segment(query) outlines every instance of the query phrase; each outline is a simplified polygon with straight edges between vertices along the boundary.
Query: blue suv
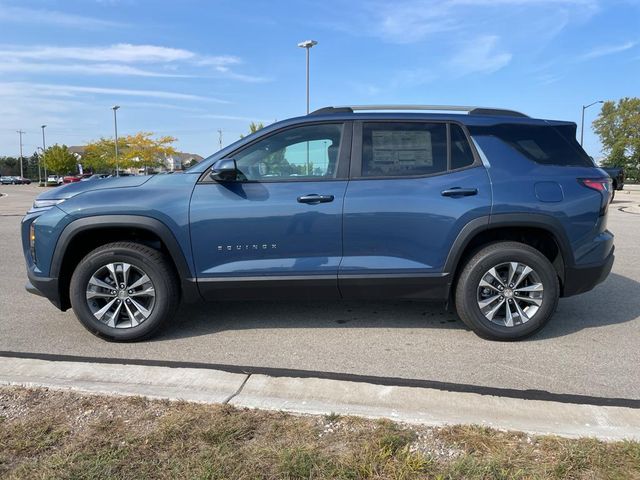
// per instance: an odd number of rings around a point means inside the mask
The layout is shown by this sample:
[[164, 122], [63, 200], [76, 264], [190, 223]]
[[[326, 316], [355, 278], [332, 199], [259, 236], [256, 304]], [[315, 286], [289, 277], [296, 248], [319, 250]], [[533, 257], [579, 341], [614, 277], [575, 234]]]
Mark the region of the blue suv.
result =
[[371, 107], [326, 107], [303, 117], [278, 122], [231, 145], [182, 173], [122, 177], [71, 184], [42, 193], [22, 221], [22, 237], [29, 281], [27, 290], [43, 295], [62, 311], [72, 307], [81, 323], [93, 333], [109, 340], [128, 341], [151, 336], [170, 320], [181, 302], [262, 299], [402, 299], [438, 301], [453, 306], [465, 324], [486, 339], [511, 340], [527, 337], [542, 328], [555, 311], [559, 298], [586, 292], [607, 278], [614, 260], [613, 236], [607, 229], [607, 210], [612, 191], [610, 178], [592, 162], [575, 139], [575, 123], [534, 119], [515, 111], [471, 107], [375, 106]]

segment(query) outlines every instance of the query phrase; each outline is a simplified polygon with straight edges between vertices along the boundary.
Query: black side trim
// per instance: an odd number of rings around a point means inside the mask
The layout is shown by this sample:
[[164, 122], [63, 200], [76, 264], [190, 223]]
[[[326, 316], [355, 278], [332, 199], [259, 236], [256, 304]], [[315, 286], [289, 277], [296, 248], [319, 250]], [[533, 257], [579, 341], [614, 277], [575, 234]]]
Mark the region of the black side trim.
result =
[[563, 394], [531, 389], [524, 390], [427, 380], [392, 377], [372, 376], [333, 372], [236, 365], [192, 362], [94, 357], [22, 352], [0, 351], [0, 357], [34, 359], [51, 361], [86, 362], [101, 364], [124, 365], [159, 366], [173, 368], [215, 369], [231, 373], [246, 374], [261, 374], [274, 377], [314, 378], [337, 380], [388, 386], [427, 388], [446, 391], [471, 393], [529, 400], [554, 401], [554, 402], [640, 409], [640, 400], [617, 397], [605, 397], [576, 394]]
[[446, 301], [449, 295], [450, 275], [445, 273], [431, 274], [418, 273], [414, 274], [392, 274], [388, 273], [370, 274], [359, 274], [339, 273], [338, 284], [343, 299], [414, 299], [436, 301]]
[[159, 220], [149, 217], [133, 215], [97, 215], [78, 219], [67, 225], [58, 239], [51, 263], [51, 277], [58, 278], [60, 273], [64, 256], [70, 243], [77, 234], [85, 231], [116, 227], [119, 228], [128, 227], [147, 230], [158, 236], [163, 242], [176, 266], [182, 285], [183, 299], [188, 302], [195, 301], [200, 299], [195, 282], [191, 281], [192, 274], [182, 250], [170, 229]]
[[336, 299], [340, 298], [338, 289], [337, 274], [331, 275], [283, 276], [263, 276], [198, 278], [197, 280], [201, 295], [208, 301], [243, 300], [313, 300]]

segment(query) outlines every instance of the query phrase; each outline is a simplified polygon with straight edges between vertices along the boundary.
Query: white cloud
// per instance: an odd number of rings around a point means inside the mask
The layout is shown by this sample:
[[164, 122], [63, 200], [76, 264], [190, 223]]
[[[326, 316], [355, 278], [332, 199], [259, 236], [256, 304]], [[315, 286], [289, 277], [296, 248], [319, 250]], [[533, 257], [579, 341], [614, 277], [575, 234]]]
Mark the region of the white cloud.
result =
[[153, 71], [141, 69], [130, 65], [110, 64], [99, 63], [95, 64], [74, 64], [52, 63], [37, 63], [17, 61], [6, 61], [0, 64], [0, 73], [60, 73], [90, 75], [109, 75], [132, 76], [155, 77], [189, 77], [189, 75]]
[[84, 94], [107, 95], [114, 97], [128, 96], [193, 101], [205, 101], [217, 103], [229, 103], [229, 102], [215, 98], [177, 92], [154, 90], [111, 88], [87, 86], [42, 84], [36, 83], [0, 83], [0, 94], [10, 92], [22, 92], [26, 91], [33, 95], [37, 95], [51, 97], [72, 97]]
[[588, 60], [622, 52], [630, 49], [638, 45], [638, 42], [630, 41], [623, 44], [615, 45], [599, 46], [594, 48], [590, 51], [584, 54], [579, 57], [580, 60]]
[[[262, 82], [268, 79], [258, 76], [254, 76], [236, 72], [232, 67], [242, 64], [242, 60], [238, 57], [230, 55], [203, 55], [184, 49], [152, 45], [123, 44], [104, 46], [82, 46], [70, 47], [48, 46], [24, 46], [6, 45], [0, 46], [0, 58], [3, 58], [4, 65], [0, 65], [0, 71], [11, 72], [36, 72], [117, 75], [124, 75], [158, 77], [195, 76], [227, 78], [244, 82]], [[171, 73], [177, 69], [181, 70], [179, 74]]]
[[124, 26], [121, 23], [98, 18], [60, 12], [53, 10], [31, 8], [12, 6], [0, 3], [0, 22], [8, 22], [22, 24], [28, 24], [43, 25], [59, 27], [68, 27], [84, 29], [100, 29]]
[[508, 52], [500, 50], [497, 45], [499, 40], [498, 36], [490, 35], [479, 37], [474, 39], [465, 46], [450, 60], [449, 65], [453, 70], [455, 75], [461, 76], [473, 73], [482, 73], [486, 74], [494, 72], [506, 66], [512, 60], [512, 54]]

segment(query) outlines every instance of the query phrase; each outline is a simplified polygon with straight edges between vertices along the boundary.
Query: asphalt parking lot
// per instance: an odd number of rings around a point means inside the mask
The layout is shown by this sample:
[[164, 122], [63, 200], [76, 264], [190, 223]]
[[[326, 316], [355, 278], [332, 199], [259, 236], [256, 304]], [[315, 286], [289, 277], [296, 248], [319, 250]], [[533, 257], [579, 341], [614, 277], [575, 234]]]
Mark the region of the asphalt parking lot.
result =
[[517, 343], [488, 342], [477, 337], [452, 315], [437, 305], [398, 302], [262, 303], [220, 303], [181, 308], [173, 326], [160, 337], [144, 343], [120, 344], [104, 342], [85, 331], [76, 320], [72, 311], [60, 312], [45, 299], [28, 294], [24, 289], [26, 277], [19, 236], [20, 219], [41, 189], [31, 186], [0, 186], [0, 232], [0, 351], [26, 352], [139, 359], [168, 360], [310, 370], [440, 381], [503, 388], [545, 390], [554, 393], [640, 399], [640, 250], [637, 245], [640, 234], [640, 214], [625, 212], [621, 209], [640, 205], [640, 191], [619, 192], [610, 208], [609, 227], [616, 235], [616, 260], [611, 276], [592, 292], [560, 301], [559, 308], [548, 326], [533, 338]]

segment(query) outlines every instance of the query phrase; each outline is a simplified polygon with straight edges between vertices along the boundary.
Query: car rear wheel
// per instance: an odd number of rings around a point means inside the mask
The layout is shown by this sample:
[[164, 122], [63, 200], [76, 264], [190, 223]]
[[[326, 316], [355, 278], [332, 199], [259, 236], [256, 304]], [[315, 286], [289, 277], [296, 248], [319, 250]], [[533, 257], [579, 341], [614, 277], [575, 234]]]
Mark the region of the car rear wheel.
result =
[[72, 276], [70, 287], [70, 296], [73, 309], [80, 322], [93, 334], [114, 341], [128, 341], [139, 340], [150, 337], [171, 319], [179, 303], [179, 288], [176, 275], [169, 261], [161, 252], [141, 244], [129, 242], [117, 242], [102, 246], [89, 253], [77, 266]]
[[559, 281], [554, 267], [544, 255], [528, 245], [516, 242], [499, 242], [484, 247], [472, 256], [466, 264], [459, 278], [456, 289], [456, 309], [462, 321], [481, 337], [493, 340], [518, 340], [533, 334], [539, 330], [549, 321], [557, 306], [559, 295]]

